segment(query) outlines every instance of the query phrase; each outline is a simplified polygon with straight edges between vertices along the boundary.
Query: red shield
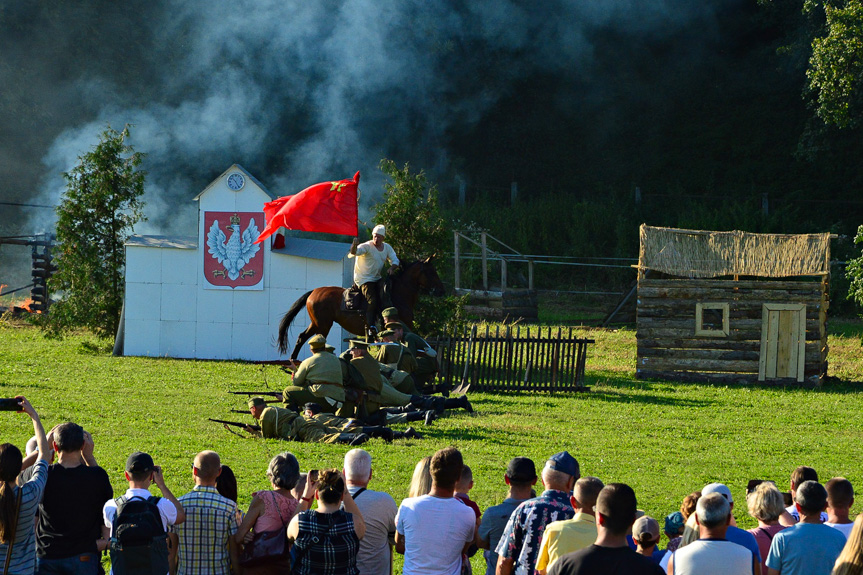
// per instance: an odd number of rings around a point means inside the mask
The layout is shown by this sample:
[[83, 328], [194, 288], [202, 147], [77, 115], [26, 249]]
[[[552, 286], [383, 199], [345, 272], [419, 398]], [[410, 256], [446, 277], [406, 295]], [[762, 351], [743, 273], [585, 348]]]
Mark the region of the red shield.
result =
[[264, 244], [254, 244], [264, 226], [264, 212], [204, 212], [204, 222], [203, 247], [205, 287], [240, 289], [263, 289], [264, 253]]

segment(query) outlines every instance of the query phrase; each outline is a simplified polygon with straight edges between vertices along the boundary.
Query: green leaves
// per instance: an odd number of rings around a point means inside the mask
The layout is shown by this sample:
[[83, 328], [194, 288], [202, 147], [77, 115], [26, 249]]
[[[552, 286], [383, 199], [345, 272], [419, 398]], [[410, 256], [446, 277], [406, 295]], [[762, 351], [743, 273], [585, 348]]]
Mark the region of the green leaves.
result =
[[831, 124], [840, 128], [855, 127], [859, 124], [863, 116], [861, 89], [863, 85], [863, 4], [858, 0], [846, 0], [842, 6], [824, 5], [826, 20], [826, 36], [814, 38], [812, 45], [813, 50], [807, 75], [809, 87], [816, 96], [816, 114], [827, 124]]
[[49, 281], [49, 291], [60, 298], [40, 322], [48, 337], [60, 337], [75, 328], [87, 328], [101, 338], [112, 338], [116, 332], [123, 300], [125, 253], [124, 244], [135, 223], [146, 219], [143, 214], [144, 172], [138, 168], [144, 156], [125, 143], [129, 135], [128, 125], [120, 133], [108, 126], [100, 136], [100, 142], [89, 152], [79, 157], [80, 163], [64, 176], [68, 185], [58, 208], [56, 263], [58, 271]]

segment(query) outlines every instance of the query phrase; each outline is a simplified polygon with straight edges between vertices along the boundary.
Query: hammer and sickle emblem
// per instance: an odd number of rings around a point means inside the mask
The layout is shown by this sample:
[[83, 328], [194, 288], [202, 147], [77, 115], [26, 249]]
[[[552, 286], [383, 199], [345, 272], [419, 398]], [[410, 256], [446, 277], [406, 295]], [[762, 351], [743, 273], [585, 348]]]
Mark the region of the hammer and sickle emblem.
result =
[[330, 191], [334, 191], [341, 192], [341, 189], [347, 184], [336, 181], [332, 181], [334, 182], [331, 182], [332, 186]]

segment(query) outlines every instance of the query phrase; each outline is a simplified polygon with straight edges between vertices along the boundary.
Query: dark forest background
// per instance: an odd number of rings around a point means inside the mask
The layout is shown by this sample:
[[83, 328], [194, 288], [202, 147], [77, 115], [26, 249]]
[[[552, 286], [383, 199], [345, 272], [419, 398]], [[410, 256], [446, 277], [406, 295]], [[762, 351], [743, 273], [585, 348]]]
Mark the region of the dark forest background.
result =
[[[146, 156], [148, 221], [138, 232], [184, 234], [195, 217], [194, 195], [233, 162], [240, 163], [278, 195], [289, 195], [315, 182], [363, 171], [363, 206], [365, 215], [384, 189], [377, 163], [383, 156], [425, 172], [438, 185], [443, 211], [459, 225], [485, 229], [524, 253], [637, 258], [638, 224], [776, 233], [834, 232], [843, 236], [834, 243], [834, 256], [841, 261], [853, 254], [852, 237], [863, 220], [861, 130], [827, 128], [815, 118], [804, 87], [811, 40], [822, 24], [818, 11], [803, 14], [800, 2], [654, 0], [649, 2], [550, 0], [544, 3], [433, 1], [421, 4], [338, 0], [311, 3], [92, 1], [0, 4], [0, 202], [0, 237], [51, 231], [52, 210], [62, 190], [60, 174], [94, 143], [105, 124], [133, 123], [131, 143]], [[618, 288], [632, 279], [626, 273], [566, 268], [547, 272], [560, 289], [590, 283]], [[0, 247], [0, 284], [27, 275], [27, 255]], [[518, 198], [511, 203], [511, 182], [517, 182]], [[459, 204], [459, 182], [464, 182], [465, 204]]]

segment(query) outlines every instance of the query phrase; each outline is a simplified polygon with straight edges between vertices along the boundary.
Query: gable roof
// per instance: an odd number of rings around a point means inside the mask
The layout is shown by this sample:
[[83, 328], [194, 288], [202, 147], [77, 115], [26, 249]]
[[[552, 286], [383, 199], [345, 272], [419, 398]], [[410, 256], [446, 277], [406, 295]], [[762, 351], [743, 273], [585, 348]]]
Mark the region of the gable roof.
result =
[[229, 173], [235, 171], [240, 171], [243, 175], [254, 183], [268, 196], [272, 199], [276, 199], [276, 196], [269, 191], [262, 183], [239, 164], [234, 164], [226, 170], [211, 182], [197, 195], [193, 199], [193, 201], [197, 201], [212, 188], [212, 187]]

